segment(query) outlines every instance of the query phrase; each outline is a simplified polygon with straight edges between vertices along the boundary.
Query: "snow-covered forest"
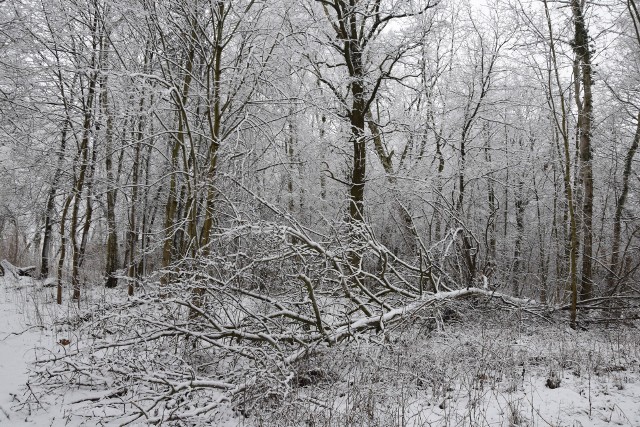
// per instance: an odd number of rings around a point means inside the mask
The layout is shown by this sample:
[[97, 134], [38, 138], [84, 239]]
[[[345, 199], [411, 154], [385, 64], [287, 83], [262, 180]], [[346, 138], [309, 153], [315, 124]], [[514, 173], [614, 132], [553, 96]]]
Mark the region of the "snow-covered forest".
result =
[[[569, 384], [577, 402], [588, 397], [588, 412], [580, 425], [640, 424], [640, 349], [639, 326], [640, 170], [636, 154], [640, 140], [640, 0], [1, 0], [0, 5], [0, 258], [1, 316], [22, 320], [0, 337], [32, 336], [35, 342], [20, 341], [24, 349], [37, 347], [24, 366], [31, 371], [10, 402], [0, 396], [0, 419], [45, 419], [58, 406], [57, 423], [181, 425], [568, 425], [577, 415], [558, 408], [551, 393]], [[618, 404], [599, 410], [599, 386], [620, 391]], [[537, 403], [526, 401], [527, 386], [543, 394]]]

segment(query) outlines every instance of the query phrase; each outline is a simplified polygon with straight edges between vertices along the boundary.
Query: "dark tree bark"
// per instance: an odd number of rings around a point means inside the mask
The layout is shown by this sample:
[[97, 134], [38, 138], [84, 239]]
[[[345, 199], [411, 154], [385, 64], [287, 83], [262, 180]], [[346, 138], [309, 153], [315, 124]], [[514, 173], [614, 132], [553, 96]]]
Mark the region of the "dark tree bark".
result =
[[106, 147], [105, 160], [106, 176], [107, 180], [106, 201], [107, 240], [106, 245], [106, 262], [105, 271], [106, 281], [105, 286], [108, 288], [113, 288], [117, 286], [118, 280], [115, 275], [118, 268], [118, 242], [115, 210], [117, 195], [117, 180], [114, 175], [113, 156], [114, 151], [113, 142], [113, 117], [109, 108], [107, 85], [107, 78], [103, 79], [103, 86], [101, 96], [101, 101], [102, 113], [106, 120], [105, 149]]
[[[376, 40], [388, 23], [400, 18], [422, 14], [436, 5], [431, 3], [412, 13], [400, 13], [396, 14], [381, 12], [381, 0], [371, 0], [362, 2], [338, 0], [332, 2], [316, 0], [323, 8], [325, 16], [335, 33], [336, 39], [328, 42], [342, 58], [348, 75], [347, 86], [349, 96], [346, 100], [335, 86], [318, 74], [320, 81], [327, 85], [338, 98], [344, 107], [349, 126], [349, 144], [351, 148], [351, 168], [348, 185], [348, 217], [351, 228], [357, 235], [357, 230], [363, 225], [365, 216], [366, 154], [366, 138], [365, 134], [366, 116], [371, 105], [375, 102], [382, 82], [390, 77], [392, 69], [404, 54], [402, 50], [386, 55], [376, 67], [379, 71], [372, 76], [367, 68], [369, 59], [366, 55], [367, 50], [371, 43]], [[354, 273], [360, 270], [361, 256], [358, 250], [352, 250], [349, 255], [350, 263]]]

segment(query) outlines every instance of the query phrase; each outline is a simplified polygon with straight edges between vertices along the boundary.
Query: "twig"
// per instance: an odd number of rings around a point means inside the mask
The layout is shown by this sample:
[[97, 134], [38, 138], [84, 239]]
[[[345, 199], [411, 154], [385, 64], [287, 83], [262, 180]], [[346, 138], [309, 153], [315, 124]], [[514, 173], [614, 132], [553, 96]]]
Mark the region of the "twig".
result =
[[3, 338], [0, 341], [4, 341], [8, 339], [9, 337], [14, 335], [17, 336], [21, 335], [27, 332], [32, 329], [37, 328], [41, 329], [45, 329], [44, 326], [34, 325], [20, 332], [12, 332], [8, 334]]

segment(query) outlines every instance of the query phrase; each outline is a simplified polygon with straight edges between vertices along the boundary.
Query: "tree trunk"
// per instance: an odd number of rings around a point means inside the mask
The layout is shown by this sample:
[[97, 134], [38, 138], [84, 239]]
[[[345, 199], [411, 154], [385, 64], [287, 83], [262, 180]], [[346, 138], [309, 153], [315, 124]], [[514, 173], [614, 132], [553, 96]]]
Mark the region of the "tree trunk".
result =
[[607, 290], [610, 295], [616, 295], [619, 285], [616, 281], [621, 268], [620, 261], [621, 230], [622, 224], [622, 217], [629, 191], [632, 174], [633, 160], [640, 143], [640, 113], [638, 113], [635, 135], [630, 148], [626, 154], [622, 179], [622, 189], [617, 201], [614, 217], [611, 259], [609, 266], [609, 271], [607, 277]]
[[[579, 142], [580, 176], [583, 188], [582, 219], [583, 246], [581, 288], [581, 299], [590, 299], [593, 295], [592, 261], [593, 257], [593, 235], [592, 231], [593, 213], [593, 181], [591, 143], [591, 129], [593, 109], [592, 92], [592, 86], [593, 82], [592, 75], [591, 52], [589, 46], [589, 38], [583, 13], [582, 5], [579, 0], [571, 0], [571, 6], [575, 29], [573, 48], [575, 53], [582, 84], [583, 94], [583, 100], [579, 100], [579, 93], [576, 93], [576, 102], [578, 110], [578, 128]], [[579, 75], [574, 77], [578, 82]]]
[[106, 246], [106, 266], [105, 271], [106, 281], [105, 286], [108, 288], [113, 288], [117, 286], [118, 279], [115, 275], [118, 268], [118, 245], [116, 219], [115, 209], [117, 194], [117, 181], [114, 176], [113, 171], [113, 119], [108, 110], [107, 102], [105, 100], [104, 104], [105, 110], [104, 112], [107, 118], [106, 143], [106, 157], [105, 162], [108, 188], [106, 192], [107, 239]]
[[550, 14], [547, 0], [543, 0], [549, 35], [549, 44], [554, 75], [560, 101], [560, 120], [558, 120], [557, 111], [553, 97], [551, 84], [549, 88], [550, 93], [549, 100], [552, 110], [554, 114], [557, 127], [563, 139], [564, 171], [563, 175], [569, 223], [569, 287], [571, 295], [570, 314], [570, 327], [576, 329], [578, 291], [577, 274], [577, 253], [578, 241], [571, 175], [571, 159], [566, 104], [560, 79]]
[[39, 276], [45, 279], [49, 274], [50, 256], [53, 225], [54, 221], [53, 219], [55, 208], [55, 200], [62, 173], [62, 164], [66, 149], [66, 141], [69, 128], [69, 120], [67, 117], [63, 124], [60, 147], [58, 154], [58, 161], [57, 165], [47, 199], [45, 214], [44, 234], [42, 244], [40, 271]]
[[536, 205], [536, 212], [538, 223], [538, 233], [539, 255], [540, 257], [538, 269], [540, 302], [543, 304], [547, 304], [548, 294], [547, 269], [547, 251], [545, 247], [544, 231], [542, 215], [540, 205], [541, 203], [537, 186], [535, 174], [533, 175], [534, 193]]
[[[105, 163], [107, 187], [106, 194], [106, 215], [107, 227], [106, 258], [105, 275], [106, 279], [105, 286], [108, 288], [116, 288], [118, 280], [115, 275], [118, 268], [118, 245], [116, 219], [115, 209], [117, 196], [117, 180], [114, 176], [113, 157], [114, 150], [113, 141], [113, 116], [109, 108], [108, 89], [108, 79], [105, 75], [101, 80], [101, 86], [100, 103], [102, 111], [102, 116], [106, 118], [105, 143]], [[104, 57], [105, 63], [108, 57], [108, 50], [105, 49]]]
[[[178, 124], [177, 133], [173, 136], [174, 140], [170, 158], [171, 172], [168, 197], [165, 208], [164, 234], [165, 232], [162, 254], [162, 267], [165, 269], [169, 267], [172, 261], [172, 251], [174, 239], [174, 233], [175, 219], [178, 207], [177, 180], [178, 164], [178, 160], [180, 152], [184, 147], [185, 137], [186, 118], [183, 113], [188, 99], [192, 77], [192, 73], [195, 57], [195, 28], [192, 28], [189, 49], [187, 55], [184, 71], [184, 75], [181, 93], [177, 96], [174, 91], [173, 98], [178, 108], [177, 116]], [[165, 274], [161, 281], [166, 284], [169, 280], [169, 276]]]
[[131, 296], [134, 294], [134, 282], [138, 275], [136, 260], [136, 251], [138, 238], [137, 215], [137, 209], [139, 186], [139, 179], [140, 163], [144, 124], [142, 112], [144, 104], [144, 94], [142, 94], [139, 106], [139, 114], [135, 141], [132, 169], [132, 177], [129, 216], [129, 224], [127, 236], [127, 251], [128, 257], [127, 261], [128, 295]]
[[[223, 2], [217, 2], [215, 44], [213, 61], [207, 69], [207, 95], [211, 104], [206, 113], [208, 121], [210, 137], [208, 156], [209, 163], [207, 168], [206, 183], [207, 190], [205, 202], [205, 216], [200, 235], [200, 245], [205, 254], [209, 254], [209, 244], [214, 221], [214, 209], [216, 194], [214, 182], [217, 174], [218, 164], [218, 153], [221, 142], [222, 112], [221, 85], [224, 26], [225, 6]], [[204, 290], [198, 290], [196, 298], [199, 305]]]
[[78, 268], [82, 268], [84, 261], [89, 238], [90, 230], [93, 218], [93, 197], [94, 199], [93, 183], [95, 172], [96, 161], [97, 155], [97, 151], [94, 146], [87, 175], [87, 192], [85, 202], [85, 218], [83, 226], [80, 247], [80, 254], [78, 264]]
[[524, 234], [524, 223], [525, 203], [523, 199], [524, 182], [521, 178], [518, 183], [515, 202], [516, 226], [516, 235], [514, 245], [514, 256], [512, 272], [512, 283], [514, 296], [520, 296], [522, 292], [521, 284], [523, 283], [520, 276], [521, 275], [522, 255], [522, 242]]
[[86, 100], [83, 127], [83, 135], [80, 148], [80, 171], [75, 183], [73, 194], [74, 201], [72, 211], [70, 229], [70, 233], [72, 248], [72, 274], [73, 300], [79, 300], [80, 296], [79, 271], [81, 255], [81, 250], [78, 241], [79, 212], [81, 197], [84, 187], [86, 175], [89, 165], [89, 160], [88, 155], [89, 149], [90, 135], [92, 124], [92, 109], [95, 86], [95, 75], [90, 79], [88, 95]]

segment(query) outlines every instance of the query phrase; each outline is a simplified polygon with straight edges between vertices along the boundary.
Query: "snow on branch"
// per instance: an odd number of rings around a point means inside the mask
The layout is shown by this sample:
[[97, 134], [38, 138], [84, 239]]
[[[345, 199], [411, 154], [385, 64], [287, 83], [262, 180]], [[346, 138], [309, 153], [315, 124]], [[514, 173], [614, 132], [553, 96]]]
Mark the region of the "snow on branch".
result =
[[[446, 261], [457, 249], [452, 242], [460, 231], [454, 230], [435, 248], [417, 258], [401, 259], [384, 246], [367, 226], [338, 228], [316, 241], [297, 224], [258, 223], [236, 225], [218, 233], [203, 256], [182, 260], [171, 267], [171, 283], [145, 283], [148, 293], [104, 310], [102, 316], [88, 317], [82, 328], [91, 339], [79, 340], [77, 350], [60, 355], [44, 355], [38, 363], [39, 385], [44, 390], [59, 387], [92, 388], [90, 396], [83, 403], [122, 412], [114, 420], [124, 425], [136, 422], [159, 423], [207, 416], [222, 404], [236, 404], [236, 398], [241, 395], [244, 403], [289, 394], [294, 386], [296, 364], [311, 352], [330, 346], [343, 345], [356, 337], [383, 332], [391, 325], [445, 301], [469, 297], [482, 297], [504, 305], [536, 309], [536, 302], [481, 288], [464, 286], [441, 292], [425, 292], [420, 284], [430, 271], [432, 282], [447, 281], [447, 290], [456, 284], [444, 275]], [[353, 266], [349, 257], [356, 250], [361, 258], [359, 265]], [[104, 388], [104, 394], [96, 394], [95, 388]]]

